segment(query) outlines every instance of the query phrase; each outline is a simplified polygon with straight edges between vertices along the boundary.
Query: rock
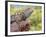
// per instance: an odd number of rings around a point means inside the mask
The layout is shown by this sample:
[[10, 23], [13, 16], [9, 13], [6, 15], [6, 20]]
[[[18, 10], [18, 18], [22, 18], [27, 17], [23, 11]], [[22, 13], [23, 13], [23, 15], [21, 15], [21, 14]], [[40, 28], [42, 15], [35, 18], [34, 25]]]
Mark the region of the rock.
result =
[[20, 25], [20, 27], [21, 31], [28, 31], [29, 29], [29, 25], [27, 21], [21, 21], [19, 25]]
[[15, 22], [11, 24], [10, 27], [11, 32], [19, 32], [20, 30], [20, 29], [19, 25]]

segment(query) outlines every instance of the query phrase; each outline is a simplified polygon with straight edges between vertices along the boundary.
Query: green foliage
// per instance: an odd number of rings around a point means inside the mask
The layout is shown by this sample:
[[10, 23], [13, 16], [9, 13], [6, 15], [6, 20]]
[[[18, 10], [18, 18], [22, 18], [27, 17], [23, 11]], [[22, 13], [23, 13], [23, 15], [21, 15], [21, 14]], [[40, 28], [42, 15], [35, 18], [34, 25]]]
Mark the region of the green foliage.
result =
[[39, 31], [37, 30], [41, 30], [42, 26], [42, 16], [41, 7], [35, 7], [33, 14], [30, 16], [29, 17], [30, 21], [31, 19], [32, 25], [30, 28], [30, 30], [35, 31], [33, 30]]
[[14, 14], [23, 12], [23, 9], [21, 8], [17, 8], [13, 6], [13, 8], [11, 5], [10, 10], [11, 15], [15, 15]]

